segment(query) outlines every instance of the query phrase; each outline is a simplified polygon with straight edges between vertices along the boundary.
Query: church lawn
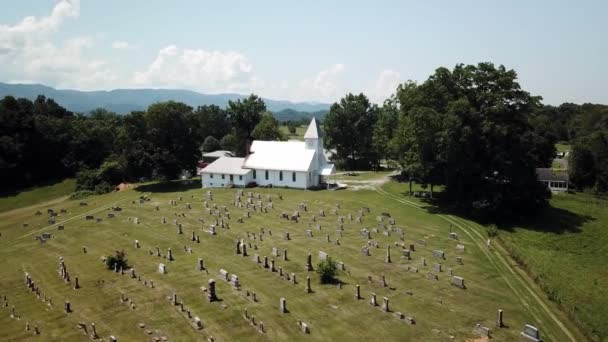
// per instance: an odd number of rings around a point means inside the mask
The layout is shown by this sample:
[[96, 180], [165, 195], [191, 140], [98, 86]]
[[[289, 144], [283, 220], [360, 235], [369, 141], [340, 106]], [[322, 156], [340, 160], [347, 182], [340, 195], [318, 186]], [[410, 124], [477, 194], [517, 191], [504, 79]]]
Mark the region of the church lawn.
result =
[[[496, 341], [519, 341], [524, 324], [537, 325], [545, 341], [579, 341], [583, 339], [574, 327], [540, 293], [498, 250], [488, 251], [473, 223], [442, 214], [432, 214], [420, 208], [420, 202], [406, 200], [397, 192], [383, 190], [339, 191], [311, 191], [276, 189], [243, 189], [260, 194], [264, 203], [266, 194], [272, 195], [274, 206], [267, 214], [256, 211], [241, 224], [236, 221], [246, 210], [232, 206], [236, 189], [212, 189], [214, 203], [228, 206], [230, 229], [218, 228], [215, 237], [207, 233], [212, 216], [206, 213], [203, 204], [205, 193], [195, 181], [191, 186], [151, 185], [87, 199], [87, 207], [68, 200], [39, 208], [43, 215], [34, 217], [35, 207], [0, 214], [0, 256], [4, 265], [0, 270], [0, 296], [6, 295], [9, 306], [0, 308], [0, 341], [16, 341], [32, 339], [32, 331], [25, 331], [26, 321], [39, 326], [41, 334], [36, 340], [80, 341], [84, 338], [76, 323], [96, 323], [98, 335], [106, 340], [113, 334], [121, 341], [149, 341], [152, 336], [165, 336], [172, 341], [204, 340], [211, 335], [218, 341], [257, 340], [388, 340], [460, 341], [474, 337], [472, 331], [476, 323], [488, 326]], [[380, 248], [370, 248], [371, 256], [362, 256], [361, 249], [368, 242], [359, 233], [360, 229], [378, 227], [377, 218], [383, 212], [390, 213], [405, 233], [405, 246], [415, 245], [410, 262], [400, 257], [399, 237], [394, 230], [387, 236], [372, 231], [372, 238]], [[319, 284], [319, 275], [304, 269], [307, 254], [311, 252], [315, 268], [320, 250], [336, 260], [344, 262], [346, 270], [338, 275], [344, 286]], [[299, 283], [294, 284], [261, 267], [252, 260], [254, 254], [271, 257], [272, 247], [288, 250], [288, 262], [275, 258], [284, 273], [295, 273]], [[107, 270], [100, 257], [112, 254], [116, 249], [125, 251], [130, 264], [142, 278], [142, 282]], [[165, 298], [175, 292], [194, 316], [201, 317], [204, 329], [195, 331], [189, 318]], [[50, 307], [24, 286], [24, 272], [28, 272], [44, 296], [52, 298], [54, 305]], [[202, 289], [211, 277], [216, 279], [219, 302], [208, 303]], [[66, 226], [63, 231], [47, 224], [46, 208], [68, 210], [56, 220]], [[299, 224], [278, 218], [281, 212], [292, 214], [303, 201], [308, 208]], [[242, 287], [237, 291], [218, 277], [220, 268], [238, 276]], [[248, 258], [235, 254], [235, 240], [240, 238], [259, 248], [248, 248]], [[73, 282], [67, 285], [57, 273], [60, 255], [64, 259]], [[390, 314], [368, 304], [373, 291], [381, 306], [383, 296], [390, 300]], [[336, 236], [337, 217], [330, 212], [339, 203], [341, 207], [337, 212], [345, 217], [343, 237]], [[465, 279], [466, 290], [450, 285], [447, 268]], [[262, 333], [242, 317], [246, 307], [257, 323], [262, 321], [266, 332]], [[371, 211], [360, 224], [346, 218], [349, 212], [356, 218], [361, 207], [369, 207]], [[171, 247], [175, 262], [149, 254], [157, 245], [165, 255]], [[443, 263], [444, 272], [437, 272], [438, 282], [426, 278], [436, 262]], [[505, 328], [494, 327], [497, 309], [503, 309]], [[415, 319], [416, 325], [410, 325], [393, 314], [398, 311]], [[42, 245], [33, 238], [45, 232], [52, 233], [52, 238]], [[432, 251], [436, 249], [445, 251], [447, 260], [434, 260]], [[286, 297], [288, 313], [279, 313], [279, 300]], [[134, 309], [119, 301], [122, 293], [134, 302]], [[310, 334], [305, 335], [297, 323], [298, 319], [310, 326]], [[202, 258], [209, 273], [195, 269], [198, 258]], [[459, 236], [458, 242], [449, 238], [450, 222]], [[311, 276], [313, 293], [306, 294], [306, 276]], [[63, 302], [70, 301], [74, 312], [63, 313]], [[386, 247], [390, 243], [392, 263], [385, 263]], [[174, 218], [182, 223], [184, 234], [178, 236]], [[74, 276], [79, 276], [81, 289], [72, 290]], [[354, 298], [356, 284], [361, 285], [361, 301]], [[157, 273], [159, 262], [166, 265], [168, 274]], [[19, 320], [9, 318], [10, 306], [14, 306]], [[168, 203], [180, 195], [184, 198], [173, 208]], [[193, 230], [200, 238], [200, 245], [190, 240]], [[245, 294], [256, 291], [258, 301], [254, 302]], [[150, 200], [140, 204], [138, 197], [149, 194]], [[102, 218], [101, 222], [84, 219], [88, 215]], [[266, 230], [263, 241], [259, 241], [260, 226]], [[388, 287], [382, 287], [380, 276], [385, 274]], [[144, 281], [154, 280], [154, 288], [142, 285]], [[313, 229], [313, 238], [304, 236], [306, 229]], [[122, 206], [122, 212], [110, 211], [111, 206]], [[283, 240], [283, 232], [290, 232], [291, 241]], [[256, 233], [258, 239], [247, 238], [247, 232]], [[192, 255], [184, 251], [184, 245], [193, 248]], [[456, 256], [463, 257], [463, 266], [456, 263]], [[455, 248], [458, 244], [466, 246], [461, 253]], [[327, 217], [319, 217], [319, 209], [324, 209]], [[408, 267], [418, 267], [418, 273], [408, 271]], [[135, 248], [133, 240], [139, 240], [141, 248]], [[161, 224], [161, 216], [167, 217], [167, 224]], [[421, 258], [426, 258], [428, 266], [422, 266]], [[116, 218], [108, 218], [107, 213], [116, 213]], [[185, 209], [185, 202], [191, 203], [192, 209]], [[315, 227], [316, 223], [323, 225], [320, 232]], [[133, 224], [136, 216], [141, 224]], [[310, 222], [314, 214], [317, 222]]]

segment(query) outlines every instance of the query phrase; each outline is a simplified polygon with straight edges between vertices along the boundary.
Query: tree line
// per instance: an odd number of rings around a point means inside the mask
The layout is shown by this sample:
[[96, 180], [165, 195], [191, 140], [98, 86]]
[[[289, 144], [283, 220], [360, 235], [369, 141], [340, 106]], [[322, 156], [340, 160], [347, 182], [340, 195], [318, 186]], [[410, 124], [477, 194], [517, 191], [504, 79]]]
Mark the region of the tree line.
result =
[[[135, 111], [123, 116], [101, 109], [95, 110], [88, 115], [76, 114], [66, 110], [53, 100], [39, 95], [34, 101], [8, 96], [0, 101], [0, 181], [3, 189], [12, 189], [38, 184], [42, 182], [77, 176], [77, 189], [100, 193], [111, 191], [119, 182], [146, 179], [174, 179], [184, 170], [192, 172], [201, 156], [201, 151], [210, 146], [214, 149], [220, 148], [232, 151], [241, 156], [245, 155], [248, 144], [254, 138], [267, 140], [282, 139], [278, 121], [267, 111], [263, 100], [254, 94], [244, 100], [230, 101], [226, 109], [212, 105], [193, 108], [181, 103], [171, 101], [153, 104], [145, 111]], [[215, 144], [208, 142], [215, 140]]]
[[[443, 199], [464, 210], [489, 217], [501, 217], [531, 213], [548, 202], [549, 192], [536, 180], [535, 167], [550, 167], [556, 153], [555, 144], [561, 141], [573, 144], [570, 169], [572, 181], [579, 187], [604, 192], [608, 190], [608, 106], [587, 104], [581, 105], [542, 106], [540, 97], [521, 89], [516, 72], [489, 62], [475, 65], [457, 65], [452, 69], [440, 67], [422, 83], [408, 81], [399, 85], [394, 94], [380, 105], [372, 104], [364, 94], [348, 94], [331, 106], [323, 121], [327, 147], [335, 154], [335, 161], [339, 168], [348, 170], [377, 169], [383, 166], [395, 166], [401, 169], [403, 178], [429, 188], [432, 197], [435, 186], [443, 186]], [[262, 99], [253, 94], [242, 100], [230, 101], [226, 109], [211, 105], [194, 108], [174, 101], [152, 104], [146, 111], [135, 111], [123, 116], [100, 109], [86, 115], [71, 113], [51, 99], [40, 95], [35, 101], [7, 96], [0, 101], [0, 181], [4, 189], [33, 185], [48, 180], [76, 176], [78, 189], [99, 193], [109, 191], [122, 181], [175, 179], [183, 170], [193, 172], [202, 151], [229, 150], [240, 156], [245, 156], [251, 140], [285, 140], [278, 121], [267, 109]], [[289, 121], [284, 123], [292, 134], [302, 122]]]
[[538, 130], [545, 131], [554, 141], [571, 144], [571, 155], [567, 158], [570, 178], [573, 185], [580, 190], [588, 189], [597, 193], [608, 193], [608, 106], [596, 104], [586, 104], [580, 105], [569, 103], [565, 103], [559, 106], [544, 106], [535, 115], [533, 121]]

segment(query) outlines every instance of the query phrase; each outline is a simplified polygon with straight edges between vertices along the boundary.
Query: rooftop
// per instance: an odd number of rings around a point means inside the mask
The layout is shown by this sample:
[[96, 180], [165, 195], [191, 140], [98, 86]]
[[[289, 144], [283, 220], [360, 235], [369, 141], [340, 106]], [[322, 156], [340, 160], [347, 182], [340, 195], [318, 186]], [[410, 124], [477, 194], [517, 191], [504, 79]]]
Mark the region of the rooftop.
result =
[[250, 170], [242, 168], [245, 158], [221, 157], [216, 160], [200, 171], [203, 173], [229, 174], [237, 175], [244, 175], [250, 172]]

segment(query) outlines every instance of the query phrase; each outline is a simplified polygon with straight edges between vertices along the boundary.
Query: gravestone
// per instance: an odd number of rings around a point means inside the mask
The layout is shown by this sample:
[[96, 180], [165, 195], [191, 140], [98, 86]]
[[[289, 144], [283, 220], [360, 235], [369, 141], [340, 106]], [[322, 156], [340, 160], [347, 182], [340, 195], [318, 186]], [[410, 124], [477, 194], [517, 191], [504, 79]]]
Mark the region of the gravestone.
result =
[[535, 327], [531, 325], [526, 324], [522, 332], [521, 331], [521, 335], [529, 340], [536, 342], [541, 342], [539, 330]]
[[476, 324], [473, 330], [473, 333], [480, 336], [488, 337], [490, 336], [490, 332], [489, 328], [482, 325], [478, 323], [479, 324]]
[[433, 257], [437, 258], [438, 259], [445, 259], [445, 253], [443, 251], [439, 250], [433, 250]]
[[208, 301], [210, 302], [217, 301], [218, 298], [217, 298], [215, 286], [215, 281], [214, 279], [210, 279], [208, 282], [208, 295], [207, 293]]
[[227, 271], [223, 269], [220, 269], [219, 271], [219, 275], [222, 280], [226, 281], [230, 280], [228, 279], [229, 275]]
[[281, 297], [280, 300], [280, 312], [283, 313], [287, 313], [286, 300], [286, 299]]
[[466, 288], [465, 285], [463, 277], [453, 276], [451, 280], [451, 284], [457, 287], [464, 289]]
[[158, 270], [158, 272], [162, 274], [166, 274], [167, 273], [166, 271], [166, 267], [163, 263], [159, 263]]
[[355, 297], [357, 300], [361, 299], [360, 290], [360, 285], [356, 285], [355, 296]]
[[306, 270], [308, 271], [312, 271], [313, 269], [312, 262], [312, 258], [311, 253], [308, 253], [307, 257]]
[[377, 306], [376, 295], [375, 293], [371, 293], [370, 304], [370, 305], [375, 306]]
[[433, 269], [437, 271], [438, 272], [442, 272], [442, 264], [438, 263], [435, 263], [433, 267]]
[[328, 254], [324, 252], [320, 251], [319, 250], [318, 256], [319, 260], [321, 260], [322, 261], [327, 259], [328, 258]]
[[311, 293], [312, 292], [311, 285], [311, 279], [308, 275], [306, 281], [306, 291], [307, 293]]
[[239, 280], [238, 276], [237, 276], [233, 274], [230, 277], [230, 283], [233, 287], [238, 289], [240, 287]]
[[503, 310], [499, 309], [497, 313], [496, 326], [497, 328], [501, 328], [504, 327], [503, 318]]
[[204, 327], [203, 326], [202, 322], [199, 317], [194, 317], [194, 320], [193, 325], [195, 329], [200, 330]]
[[389, 299], [387, 297], [383, 297], [383, 300], [382, 311], [387, 312], [391, 311], [390, 310], [389, 305]]

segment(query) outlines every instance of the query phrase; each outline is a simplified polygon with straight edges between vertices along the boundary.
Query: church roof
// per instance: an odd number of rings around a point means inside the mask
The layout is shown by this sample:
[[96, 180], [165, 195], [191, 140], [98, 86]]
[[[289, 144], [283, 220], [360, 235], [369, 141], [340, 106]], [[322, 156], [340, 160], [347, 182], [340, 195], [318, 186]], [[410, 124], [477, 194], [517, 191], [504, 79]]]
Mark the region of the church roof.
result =
[[230, 174], [237, 175], [245, 175], [251, 171], [242, 167], [244, 162], [245, 158], [221, 157], [216, 160], [208, 165], [208, 166], [201, 170], [201, 173]]
[[305, 139], [312, 138], [310, 139], [322, 138], [323, 134], [319, 125], [314, 116], [304, 136]]
[[250, 150], [251, 154], [244, 160], [243, 168], [248, 169], [282, 170], [291, 171], [308, 171], [315, 155], [316, 151], [311, 149], [306, 148], [305, 142], [301, 141], [261, 141], [257, 140], [252, 143]]

